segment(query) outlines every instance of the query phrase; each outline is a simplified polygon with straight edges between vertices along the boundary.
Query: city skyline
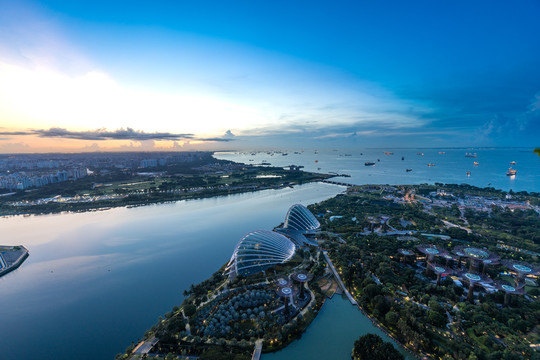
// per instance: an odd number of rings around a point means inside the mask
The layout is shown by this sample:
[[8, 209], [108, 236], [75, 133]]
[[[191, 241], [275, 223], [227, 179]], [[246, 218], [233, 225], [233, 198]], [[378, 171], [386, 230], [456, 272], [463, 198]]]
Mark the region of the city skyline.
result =
[[209, 2], [195, 4], [126, 2], [79, 4], [62, 1], [25, 1], [3, 4], [0, 23], [0, 153], [153, 150], [209, 150], [271, 148], [377, 147], [538, 146], [536, 136], [540, 131], [540, 45], [540, 24], [535, 20], [540, 5], [532, 0], [520, 3], [490, 2], [440, 4], [428, 2], [402, 3], [341, 2], [330, 5], [322, 2], [227, 3]]

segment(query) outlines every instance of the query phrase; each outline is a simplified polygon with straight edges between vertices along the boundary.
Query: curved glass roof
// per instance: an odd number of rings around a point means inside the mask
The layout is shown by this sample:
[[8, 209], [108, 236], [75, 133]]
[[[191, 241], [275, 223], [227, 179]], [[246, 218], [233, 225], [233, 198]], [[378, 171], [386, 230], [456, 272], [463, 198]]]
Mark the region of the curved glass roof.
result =
[[283, 263], [287, 261], [294, 255], [295, 249], [294, 243], [286, 237], [273, 231], [263, 230], [259, 230], [248, 233], [237, 244], [232, 256], [227, 265], [225, 270], [227, 274], [248, 275], [261, 271], [276, 264]]
[[304, 206], [300, 204], [294, 204], [289, 210], [286, 217], [284, 225], [285, 229], [301, 231], [306, 232], [317, 230], [320, 228], [320, 223], [310, 211]]

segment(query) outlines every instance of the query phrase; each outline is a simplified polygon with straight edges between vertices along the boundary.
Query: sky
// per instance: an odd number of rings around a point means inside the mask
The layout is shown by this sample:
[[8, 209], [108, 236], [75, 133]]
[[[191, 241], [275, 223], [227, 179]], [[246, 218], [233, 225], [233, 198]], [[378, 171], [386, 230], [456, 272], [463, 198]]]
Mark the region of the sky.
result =
[[23, 1], [0, 0], [0, 153], [159, 150], [223, 150], [394, 147], [535, 147], [540, 145], [540, 6], [538, 0], [509, 1], [259, 1]]

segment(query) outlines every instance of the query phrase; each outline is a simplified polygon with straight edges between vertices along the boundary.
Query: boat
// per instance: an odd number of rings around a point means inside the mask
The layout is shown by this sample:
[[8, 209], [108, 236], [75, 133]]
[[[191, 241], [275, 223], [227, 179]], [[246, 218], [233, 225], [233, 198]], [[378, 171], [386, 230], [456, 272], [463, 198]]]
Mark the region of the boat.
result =
[[419, 152], [418, 151], [417, 155], [423, 156], [424, 154], [425, 153]]
[[377, 159], [377, 162], [380, 162], [380, 159]]
[[474, 166], [478, 166], [480, 164], [476, 161], [473, 162]]
[[446, 153], [444, 152], [439, 152], [440, 155], [444, 155]]
[[375, 162], [367, 161], [369, 162], [365, 162], [365, 166], [371, 166], [375, 165]]
[[469, 172], [468, 170], [466, 173], [467, 176], [470, 176], [471, 174], [470, 170]]
[[512, 176], [516, 175], [517, 171], [516, 169], [513, 169], [510, 167], [506, 174], [508, 176]]
[[404, 160], [404, 156], [402, 156], [401, 160]]
[[467, 153], [466, 152], [465, 157], [477, 158], [477, 153]]
[[516, 161], [512, 161], [511, 160], [510, 165], [516, 165]]
[[282, 153], [282, 156], [287, 156], [289, 154], [287, 153]]
[[386, 155], [392, 155], [395, 153], [391, 152], [384, 151], [383, 153]]
[[428, 163], [427, 167], [428, 165], [428, 167], [432, 167], [436, 165], [432, 163]]
[[318, 160], [313, 161], [316, 163], [318, 163]]
[[413, 170], [411, 168], [407, 168], [406, 171], [406, 172], [410, 172]]

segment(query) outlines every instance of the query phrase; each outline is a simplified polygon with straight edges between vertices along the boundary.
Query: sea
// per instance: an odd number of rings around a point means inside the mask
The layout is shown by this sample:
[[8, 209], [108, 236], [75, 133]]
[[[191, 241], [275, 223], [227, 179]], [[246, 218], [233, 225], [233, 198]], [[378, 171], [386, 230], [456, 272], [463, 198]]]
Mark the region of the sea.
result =
[[[248, 164], [269, 164], [273, 166], [284, 167], [291, 165], [303, 166], [305, 171], [347, 175], [351, 177], [338, 177], [332, 180], [358, 185], [365, 184], [413, 184], [430, 183], [468, 184], [480, 187], [491, 187], [506, 191], [515, 191], [540, 192], [540, 157], [530, 148], [487, 148], [431, 149], [420, 148], [416, 149], [350, 149], [300, 150], [294, 151], [220, 152], [215, 154], [216, 158]], [[506, 176], [510, 167], [518, 171], [514, 176]], [[367, 162], [375, 164], [366, 166]]]
[[[288, 208], [297, 202], [306, 205], [322, 201], [343, 192], [346, 187], [321, 183], [311, 183], [289, 188], [268, 190], [203, 199], [98, 211], [31, 216], [15, 216], [0, 218], [0, 245], [25, 245], [31, 254], [20, 268], [0, 278], [0, 359], [58, 359], [112, 359], [132, 343], [136, 343], [158, 318], [183, 301], [182, 291], [207, 278], [228, 261], [237, 242], [248, 232], [259, 229], [271, 229], [283, 222]], [[275, 166], [300, 165], [306, 170], [351, 175], [338, 180], [354, 184], [451, 183], [467, 183], [478, 186], [489, 186], [505, 190], [540, 192], [540, 157], [525, 149], [414, 149], [335, 151], [331, 149], [291, 152], [287, 154], [260, 152], [255, 154], [234, 152], [217, 153], [215, 157], [252, 164], [265, 160]], [[349, 359], [355, 338], [367, 332], [381, 333], [362, 313], [345, 300], [336, 297], [326, 302], [319, 315], [301, 338], [276, 354], [264, 354], [262, 360], [297, 359], [299, 352], [308, 355], [310, 359]], [[506, 176], [510, 161], [516, 161], [517, 174], [512, 178]], [[478, 153], [476, 158], [466, 158], [464, 153]], [[364, 166], [365, 161], [375, 161], [375, 166]], [[471, 177], [465, 176], [465, 171], [471, 171]]]

